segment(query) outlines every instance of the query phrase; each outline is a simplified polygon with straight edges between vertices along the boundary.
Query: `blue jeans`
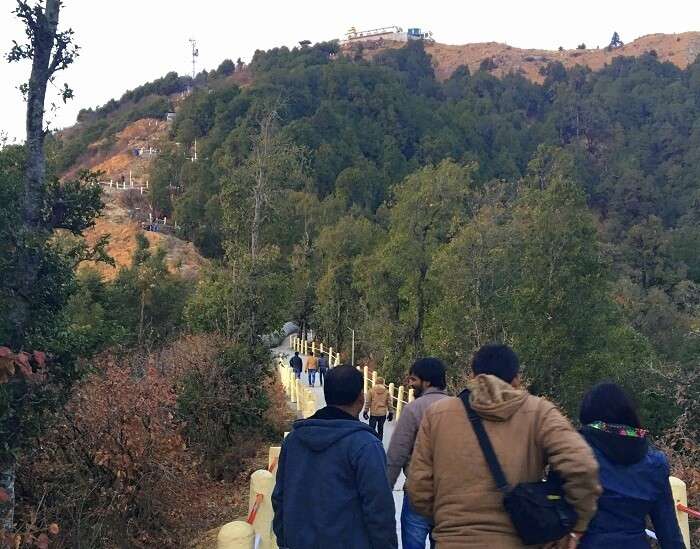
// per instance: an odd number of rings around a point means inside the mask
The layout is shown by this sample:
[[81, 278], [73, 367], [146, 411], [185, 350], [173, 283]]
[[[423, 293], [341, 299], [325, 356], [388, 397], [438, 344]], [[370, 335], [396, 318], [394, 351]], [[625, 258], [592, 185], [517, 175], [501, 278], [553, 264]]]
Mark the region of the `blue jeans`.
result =
[[308, 377], [309, 385], [311, 386], [315, 385], [315, 380], [316, 370], [308, 370]]
[[[412, 507], [409, 500], [408, 495], [404, 492], [404, 497], [400, 520], [401, 524], [401, 536], [403, 549], [425, 549], [426, 545], [426, 539], [432, 531], [433, 525], [429, 520], [415, 511]], [[436, 547], [434, 543], [431, 539], [430, 546], [432, 548]]]

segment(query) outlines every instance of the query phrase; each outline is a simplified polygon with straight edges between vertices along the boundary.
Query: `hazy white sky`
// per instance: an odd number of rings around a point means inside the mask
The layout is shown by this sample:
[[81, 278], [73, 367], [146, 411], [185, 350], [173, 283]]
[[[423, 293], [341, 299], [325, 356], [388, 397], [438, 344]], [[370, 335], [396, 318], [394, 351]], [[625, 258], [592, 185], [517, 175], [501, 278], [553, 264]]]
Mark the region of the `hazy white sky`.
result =
[[[606, 46], [616, 29], [625, 43], [645, 34], [682, 32], [700, 29], [700, 2], [695, 0], [590, 0], [583, 2], [560, 0], [464, 0], [451, 2], [444, 0], [357, 0], [334, 2], [317, 0], [232, 2], [223, 0], [64, 0], [60, 26], [73, 28], [82, 50], [77, 62], [58, 77], [57, 85], [65, 81], [74, 88], [76, 97], [53, 116], [53, 127], [72, 125], [79, 108], [100, 105], [130, 89], [173, 70], [183, 74], [191, 71], [189, 37], [196, 38], [199, 44], [198, 70], [215, 68], [225, 58], [249, 60], [255, 50], [284, 45], [293, 46], [300, 40], [321, 41], [340, 37], [352, 25], [359, 30], [394, 25], [432, 30], [437, 41], [454, 44], [490, 41], [504, 42], [519, 47], [555, 49], [560, 46], [571, 48], [584, 41], [589, 47]], [[29, 64], [8, 65], [3, 58], [0, 62], [0, 130], [19, 140], [24, 138], [24, 107], [17, 86], [28, 78]], [[13, 40], [23, 38], [22, 28], [11, 13], [16, 0], [0, 0], [0, 53], [5, 56]]]

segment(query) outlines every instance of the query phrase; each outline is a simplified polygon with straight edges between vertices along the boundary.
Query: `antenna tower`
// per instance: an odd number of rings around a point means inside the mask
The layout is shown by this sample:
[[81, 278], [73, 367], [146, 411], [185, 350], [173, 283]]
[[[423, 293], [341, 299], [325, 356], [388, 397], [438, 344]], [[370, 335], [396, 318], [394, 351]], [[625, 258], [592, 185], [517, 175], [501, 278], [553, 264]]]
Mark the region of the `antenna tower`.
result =
[[191, 45], [192, 49], [192, 78], [194, 79], [196, 76], [196, 59], [199, 55], [199, 51], [197, 47], [197, 42], [196, 40], [191, 38], [189, 41]]

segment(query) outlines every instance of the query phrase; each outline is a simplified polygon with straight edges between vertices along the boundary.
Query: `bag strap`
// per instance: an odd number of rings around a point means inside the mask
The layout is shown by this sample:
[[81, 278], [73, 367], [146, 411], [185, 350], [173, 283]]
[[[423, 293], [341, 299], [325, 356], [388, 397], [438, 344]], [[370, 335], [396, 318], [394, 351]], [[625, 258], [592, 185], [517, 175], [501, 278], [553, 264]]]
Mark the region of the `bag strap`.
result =
[[469, 402], [470, 390], [465, 390], [458, 395], [465, 408], [468, 417], [473, 428], [485, 459], [487, 463], [493, 478], [499, 490], [504, 493], [510, 491], [509, 485], [496, 455], [490, 440], [484, 428], [481, 417], [474, 411]]

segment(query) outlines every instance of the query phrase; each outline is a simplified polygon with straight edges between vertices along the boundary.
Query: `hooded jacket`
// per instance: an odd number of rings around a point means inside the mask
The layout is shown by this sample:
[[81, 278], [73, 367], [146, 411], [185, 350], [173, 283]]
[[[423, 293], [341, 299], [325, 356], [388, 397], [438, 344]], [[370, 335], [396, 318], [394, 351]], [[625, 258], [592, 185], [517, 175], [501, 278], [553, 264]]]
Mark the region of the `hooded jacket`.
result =
[[364, 410], [369, 412], [371, 416], [386, 416], [389, 412], [393, 412], [393, 406], [389, 392], [383, 381], [379, 381], [367, 392]]
[[[495, 484], [463, 405], [459, 399], [449, 397], [438, 401], [426, 410], [419, 431], [409, 468], [406, 489], [412, 504], [419, 513], [433, 519], [435, 525], [433, 533], [439, 549], [515, 549], [523, 546], [502, 503], [502, 496]], [[484, 419], [483, 424], [510, 485], [541, 480], [547, 463], [562, 476], [567, 499], [574, 507], [580, 517], [575, 529], [583, 532], [595, 511], [599, 488], [596, 461], [589, 447], [565, 417], [549, 402], [516, 388], [494, 376], [480, 374], [469, 385], [471, 406]]]
[[581, 549], [604, 548], [647, 549], [651, 546], [645, 532], [647, 515], [651, 517], [654, 529], [662, 549], [681, 549], [685, 547], [676, 516], [669, 481], [669, 464], [663, 453], [650, 447], [646, 438], [642, 436], [630, 436], [602, 430], [587, 426], [580, 431], [592, 448], [600, 468], [600, 480], [603, 487], [603, 493], [598, 502], [598, 509], [580, 543]]
[[390, 549], [398, 547], [393, 496], [386, 477], [386, 458], [382, 444], [373, 430], [348, 414], [334, 407], [325, 407], [308, 419], [295, 422], [293, 429], [284, 441], [279, 460], [276, 483], [272, 498], [274, 512], [273, 527], [279, 546], [291, 549]]

